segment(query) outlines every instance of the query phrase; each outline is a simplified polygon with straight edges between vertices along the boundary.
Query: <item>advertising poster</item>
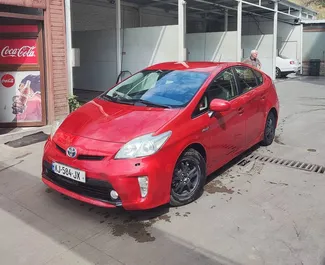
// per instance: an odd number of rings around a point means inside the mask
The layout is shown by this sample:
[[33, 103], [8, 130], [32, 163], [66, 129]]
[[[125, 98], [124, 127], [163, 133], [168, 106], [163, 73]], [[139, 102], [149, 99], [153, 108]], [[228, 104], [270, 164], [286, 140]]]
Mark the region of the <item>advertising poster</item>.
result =
[[0, 72], [0, 123], [23, 122], [42, 122], [42, 107], [40, 71], [9, 71], [7, 72]]

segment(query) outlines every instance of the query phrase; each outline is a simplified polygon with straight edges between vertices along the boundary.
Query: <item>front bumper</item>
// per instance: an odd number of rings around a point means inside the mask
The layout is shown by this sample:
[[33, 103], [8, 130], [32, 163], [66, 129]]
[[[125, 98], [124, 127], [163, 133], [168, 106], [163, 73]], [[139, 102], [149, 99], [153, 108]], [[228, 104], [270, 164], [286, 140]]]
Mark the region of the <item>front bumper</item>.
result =
[[[112, 208], [121, 206], [127, 210], [141, 210], [154, 208], [169, 202], [170, 198], [170, 190], [173, 171], [177, 159], [168, 148], [160, 150], [157, 154], [146, 158], [139, 159], [115, 160], [110, 157], [105, 157], [101, 160], [73, 159], [67, 157], [63, 151], [66, 147], [59, 146], [53, 141], [49, 139], [45, 146], [43, 160], [42, 181], [53, 189], [65, 195], [81, 201], [102, 207]], [[86, 172], [86, 183], [81, 183], [55, 174], [52, 170], [52, 162], [60, 163]], [[142, 198], [138, 181], [138, 177], [148, 176], [148, 193], [146, 197]], [[115, 200], [110, 197], [110, 190], [115, 190], [120, 196]], [[88, 144], [92, 144], [90, 140], [87, 140]], [[73, 146], [78, 148], [78, 144]]]

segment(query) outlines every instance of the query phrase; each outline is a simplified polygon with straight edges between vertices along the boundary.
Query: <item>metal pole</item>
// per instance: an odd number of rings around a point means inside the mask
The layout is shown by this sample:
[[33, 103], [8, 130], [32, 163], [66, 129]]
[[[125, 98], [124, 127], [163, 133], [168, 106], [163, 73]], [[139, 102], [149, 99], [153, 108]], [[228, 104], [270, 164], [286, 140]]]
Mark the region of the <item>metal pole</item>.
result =
[[242, 59], [242, 24], [242, 0], [238, 0], [237, 17], [237, 60], [239, 63]]
[[228, 30], [228, 14], [229, 16], [228, 11], [226, 8], [225, 13], [225, 22], [224, 20], [225, 27], [224, 31], [227, 32]]
[[116, 62], [117, 76], [121, 73], [122, 67], [121, 62], [122, 64], [122, 57], [121, 59], [122, 54], [121, 49], [121, 0], [117, 0], [115, 1], [116, 5], [116, 48], [117, 58], [116, 56], [117, 61]]
[[65, 19], [66, 31], [67, 59], [67, 65], [68, 77], [67, 75], [68, 81], [68, 88], [69, 96], [73, 96], [73, 79], [72, 60], [72, 39], [71, 18], [71, 0], [65, 0]]
[[277, 44], [278, 26], [278, 1], [276, 0], [274, 4], [274, 17], [273, 34], [273, 54], [272, 71], [272, 79], [275, 80], [276, 78], [276, 66], [277, 48]]
[[186, 2], [183, 0], [178, 0], [178, 22], [179, 32], [178, 30], [179, 38], [179, 61], [181, 62], [186, 60], [185, 47], [185, 41], [186, 27], [184, 21], [185, 23], [185, 16]]
[[303, 75], [303, 28], [304, 26], [302, 22], [301, 24], [301, 29], [300, 44], [300, 64], [301, 62], [300, 74]]
[[143, 23], [142, 12], [142, 8], [140, 8], [138, 9], [139, 15], [139, 27], [142, 27]]

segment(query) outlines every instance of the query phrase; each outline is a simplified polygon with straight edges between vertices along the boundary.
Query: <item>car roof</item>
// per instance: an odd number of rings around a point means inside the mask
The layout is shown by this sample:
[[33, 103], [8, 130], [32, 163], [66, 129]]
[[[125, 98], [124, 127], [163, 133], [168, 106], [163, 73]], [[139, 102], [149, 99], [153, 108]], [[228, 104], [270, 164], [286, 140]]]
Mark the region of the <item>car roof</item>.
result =
[[235, 62], [191, 62], [186, 61], [182, 62], [166, 62], [157, 64], [150, 66], [144, 70], [190, 70], [195, 71], [206, 72], [210, 73], [214, 71], [218, 68], [221, 70], [227, 67], [238, 65], [243, 65], [248, 66], [246, 65], [241, 63]]

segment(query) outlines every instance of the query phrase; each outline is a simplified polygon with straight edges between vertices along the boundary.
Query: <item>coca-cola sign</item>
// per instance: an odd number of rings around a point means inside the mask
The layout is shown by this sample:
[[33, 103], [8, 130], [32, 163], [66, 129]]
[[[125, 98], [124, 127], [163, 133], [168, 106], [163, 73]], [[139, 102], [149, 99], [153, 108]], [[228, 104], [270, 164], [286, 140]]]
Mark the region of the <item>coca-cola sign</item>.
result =
[[9, 40], [1, 40], [0, 45], [0, 64], [17, 64], [21, 65], [28, 64], [38, 64], [37, 47], [37, 39], [11, 39]]
[[1, 83], [3, 87], [9, 88], [13, 86], [14, 86], [15, 82], [15, 80], [13, 76], [9, 74], [4, 74], [6, 75], [3, 75], [1, 79]]

